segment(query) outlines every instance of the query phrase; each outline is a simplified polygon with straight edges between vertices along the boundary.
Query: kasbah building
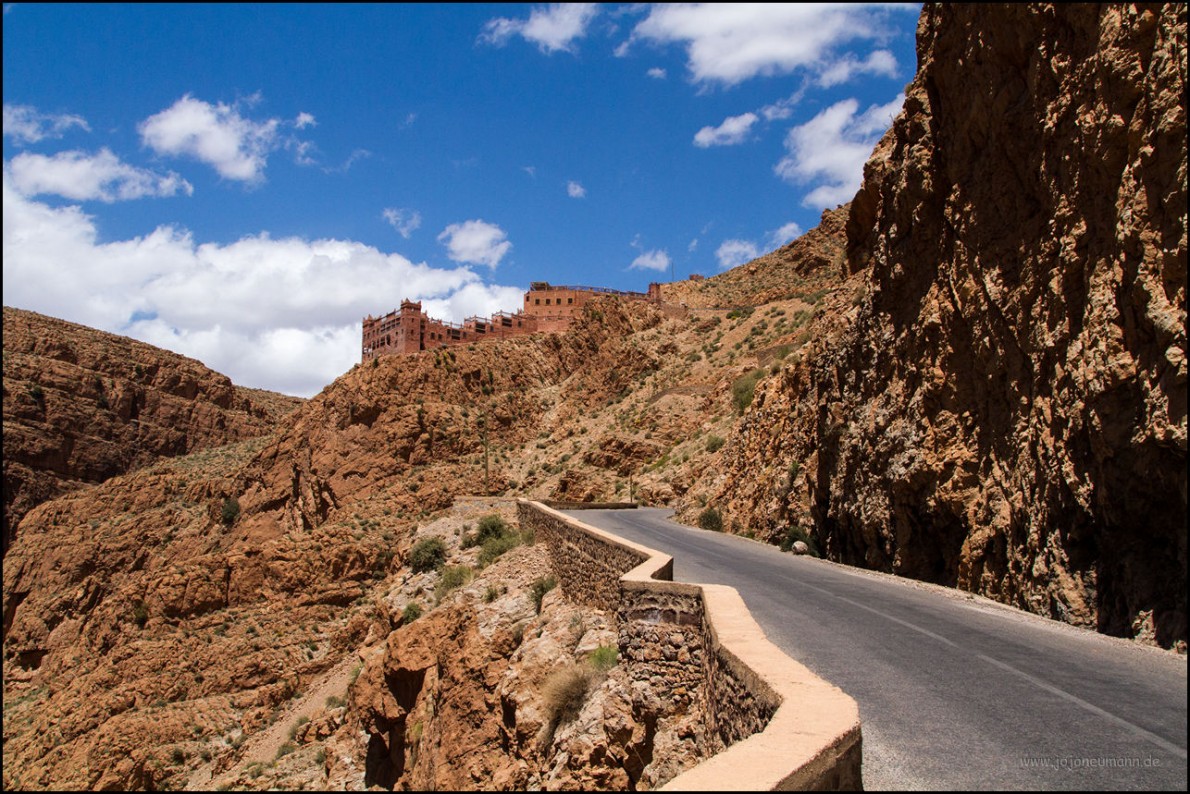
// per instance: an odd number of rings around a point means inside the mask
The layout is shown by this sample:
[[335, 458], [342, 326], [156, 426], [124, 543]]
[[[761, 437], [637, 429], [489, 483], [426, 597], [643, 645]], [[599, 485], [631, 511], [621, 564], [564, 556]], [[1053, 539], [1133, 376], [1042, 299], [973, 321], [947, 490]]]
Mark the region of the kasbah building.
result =
[[575, 286], [555, 286], [545, 282], [532, 282], [524, 297], [524, 307], [515, 313], [497, 312], [489, 318], [469, 317], [461, 325], [431, 318], [422, 311], [421, 303], [403, 299], [398, 309], [379, 317], [366, 316], [363, 320], [362, 347], [363, 362], [384, 355], [409, 355], [425, 350], [432, 350], [489, 339], [501, 339], [541, 332], [557, 332], [566, 330], [589, 300], [600, 296], [611, 295], [630, 300], [646, 300], [656, 303], [661, 301], [660, 283], [650, 284], [648, 293], [629, 292], [597, 287]]

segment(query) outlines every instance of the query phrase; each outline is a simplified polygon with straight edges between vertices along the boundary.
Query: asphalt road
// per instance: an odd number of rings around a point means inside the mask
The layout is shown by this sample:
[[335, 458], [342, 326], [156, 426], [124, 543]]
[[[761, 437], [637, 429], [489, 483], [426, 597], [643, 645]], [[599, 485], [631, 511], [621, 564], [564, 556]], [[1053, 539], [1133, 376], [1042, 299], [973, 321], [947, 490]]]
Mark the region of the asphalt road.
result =
[[865, 789], [906, 789], [1187, 790], [1187, 659], [1068, 626], [963, 593], [790, 554], [747, 539], [690, 528], [667, 520], [668, 509], [637, 509], [570, 511], [573, 517], [674, 556], [675, 580], [730, 585], [738, 590], [770, 641], [857, 700], [862, 721]]

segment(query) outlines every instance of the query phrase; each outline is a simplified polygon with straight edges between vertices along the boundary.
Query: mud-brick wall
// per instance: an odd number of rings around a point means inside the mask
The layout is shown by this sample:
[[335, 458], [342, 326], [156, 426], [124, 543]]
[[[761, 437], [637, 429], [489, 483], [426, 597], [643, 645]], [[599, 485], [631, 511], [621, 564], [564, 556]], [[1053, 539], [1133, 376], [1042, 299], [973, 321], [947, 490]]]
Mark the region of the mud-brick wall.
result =
[[568, 524], [565, 519], [521, 501], [518, 505], [518, 518], [522, 529], [532, 529], [538, 540], [545, 542], [549, 550], [552, 566], [567, 597], [574, 602], [615, 613], [620, 604], [620, 577], [646, 560], [647, 555], [627, 547], [612, 544]]

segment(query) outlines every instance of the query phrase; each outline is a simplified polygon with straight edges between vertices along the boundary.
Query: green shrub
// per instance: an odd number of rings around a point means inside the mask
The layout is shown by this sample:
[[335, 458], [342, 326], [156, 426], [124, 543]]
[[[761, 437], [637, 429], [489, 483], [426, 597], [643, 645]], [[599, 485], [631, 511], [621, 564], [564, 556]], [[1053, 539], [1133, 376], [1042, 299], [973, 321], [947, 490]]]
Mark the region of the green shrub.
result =
[[487, 540], [494, 537], [502, 537], [509, 532], [509, 528], [505, 521], [498, 515], [493, 514], [484, 517], [479, 520], [477, 524], [477, 539], [478, 543], [482, 543]]
[[723, 531], [723, 523], [721, 514], [715, 507], [706, 507], [699, 515], [697, 520], [699, 527], [705, 530], [719, 532]]
[[713, 453], [724, 447], [725, 441], [722, 437], [715, 435], [708, 436], [706, 443], [706, 452]]
[[142, 601], [136, 601], [133, 606], [132, 612], [133, 620], [139, 628], [143, 628], [147, 621], [148, 617], [148, 609], [146, 604]]
[[756, 386], [758, 381], [766, 372], [762, 369], [756, 369], [737, 379], [732, 385], [732, 392], [733, 404], [737, 413], [742, 415], [753, 400]]
[[418, 602], [409, 602], [402, 612], [402, 624], [407, 624], [412, 622], [419, 618], [423, 613], [422, 608]]
[[466, 566], [448, 566], [442, 572], [441, 577], [435, 589], [435, 598], [439, 602], [453, 590], [470, 581], [472, 577], [472, 569]]
[[413, 548], [410, 555], [410, 566], [415, 573], [439, 569], [445, 562], [447, 550], [445, 544], [441, 538], [435, 537], [429, 537], [418, 542]]
[[186, 758], [185, 752], [179, 748], [174, 748], [171, 753], [171, 759], [174, 764], [181, 764], [185, 762]]
[[275, 760], [279, 759], [297, 750], [296, 745], [291, 742], [286, 742], [278, 748], [275, 756]]
[[238, 501], [235, 497], [228, 497], [224, 499], [221, 509], [221, 518], [224, 525], [231, 526], [237, 519], [241, 511]]
[[521, 539], [519, 535], [511, 532], [505, 536], [492, 538], [484, 542], [478, 556], [478, 563], [481, 567], [485, 567], [493, 562], [506, 552], [521, 544]]
[[298, 731], [305, 724], [310, 722], [310, 718], [307, 716], [300, 716], [290, 728], [288, 732], [288, 737], [291, 741], [295, 739]]
[[802, 541], [807, 545], [810, 555], [817, 557], [821, 556], [814, 538], [803, 528], [799, 526], [788, 526], [784, 536], [779, 544], [782, 551], [791, 551], [795, 542]]
[[530, 586], [531, 597], [536, 613], [540, 614], [543, 599], [545, 594], [556, 587], [557, 581], [553, 575], [545, 577], [541, 577], [535, 580]]
[[598, 672], [604, 672], [610, 669], [616, 665], [618, 661], [618, 648], [615, 646], [606, 645], [600, 646], [590, 653], [588, 660], [592, 667]]

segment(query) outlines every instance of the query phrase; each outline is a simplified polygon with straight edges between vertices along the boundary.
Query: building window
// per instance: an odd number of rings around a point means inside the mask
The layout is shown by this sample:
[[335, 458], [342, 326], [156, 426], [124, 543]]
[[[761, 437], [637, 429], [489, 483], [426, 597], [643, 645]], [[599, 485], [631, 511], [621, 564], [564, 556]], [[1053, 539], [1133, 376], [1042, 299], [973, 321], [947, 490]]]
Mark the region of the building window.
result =
[[567, 300], [567, 304], [569, 305], [573, 304], [573, 298], [568, 298]]
[[535, 299], [535, 305], [540, 305], [540, 299]]
[[549, 306], [551, 302], [551, 299], [547, 298], [545, 301], [545, 305]]

